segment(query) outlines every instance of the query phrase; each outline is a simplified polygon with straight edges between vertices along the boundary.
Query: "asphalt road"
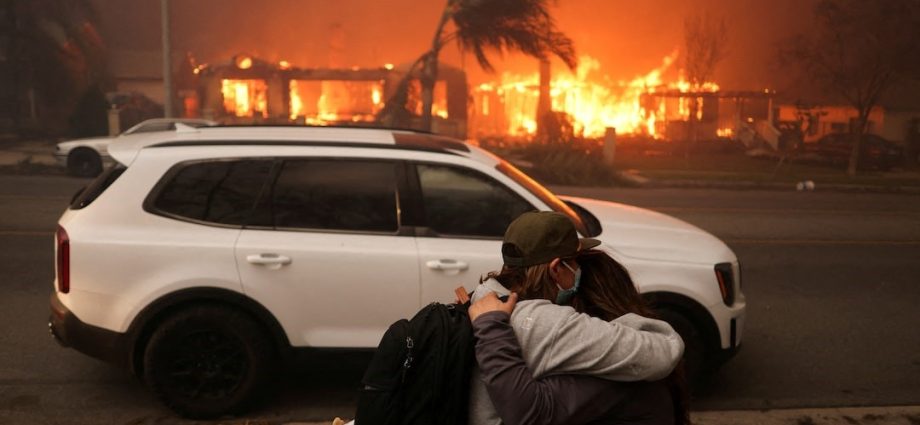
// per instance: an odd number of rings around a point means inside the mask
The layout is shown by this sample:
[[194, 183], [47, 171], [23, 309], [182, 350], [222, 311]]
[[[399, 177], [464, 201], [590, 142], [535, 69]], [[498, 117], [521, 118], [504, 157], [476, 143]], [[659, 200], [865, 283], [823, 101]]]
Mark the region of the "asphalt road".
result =
[[[725, 239], [741, 259], [748, 312], [743, 349], [700, 390], [693, 404], [696, 409], [756, 409], [802, 407], [920, 405], [920, 262], [920, 197], [902, 195], [700, 190], [591, 189], [560, 187], [558, 193], [599, 198], [646, 207], [682, 218]], [[46, 327], [52, 278], [53, 232], [56, 220], [72, 195], [85, 181], [63, 177], [0, 176], [0, 424], [82, 423], [159, 424], [177, 421], [129, 374], [55, 344], [48, 335]], [[272, 400], [249, 417], [268, 421], [321, 420], [351, 415], [356, 387], [366, 355], [345, 353], [310, 359], [280, 382]]]

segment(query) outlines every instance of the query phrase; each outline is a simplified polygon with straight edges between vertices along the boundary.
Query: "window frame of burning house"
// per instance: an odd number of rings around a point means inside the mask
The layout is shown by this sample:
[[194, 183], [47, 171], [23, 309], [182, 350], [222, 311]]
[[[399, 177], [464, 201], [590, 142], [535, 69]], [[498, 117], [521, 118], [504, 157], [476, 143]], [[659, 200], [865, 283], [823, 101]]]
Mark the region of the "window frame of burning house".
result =
[[[400, 214], [401, 195], [404, 191], [401, 182], [402, 168], [401, 161], [370, 158], [341, 157], [286, 157], [278, 159], [272, 178], [272, 183], [262, 196], [246, 228], [259, 230], [392, 235], [398, 235], [402, 226]], [[368, 214], [381, 206], [385, 206], [374, 215]], [[342, 208], [343, 201], [351, 206]], [[287, 192], [279, 194], [286, 186]], [[377, 190], [376, 194], [367, 191]], [[359, 200], [362, 205], [355, 205]]]
[[[220, 78], [220, 92], [221, 106], [224, 114], [237, 118], [260, 118], [264, 119], [269, 117], [269, 98], [270, 92], [269, 81], [264, 78]], [[245, 103], [249, 108], [241, 108], [243, 104], [238, 96], [241, 87], [245, 87]], [[241, 114], [240, 110], [244, 110], [247, 112]], [[234, 96], [227, 96], [231, 92]]]
[[[327, 125], [341, 122], [366, 123], [374, 122], [376, 116], [385, 106], [384, 100], [385, 80], [350, 80], [291, 78], [287, 80], [287, 99], [288, 117], [292, 121], [309, 125]], [[327, 96], [333, 93], [347, 93], [347, 96]]]
[[[414, 161], [410, 163], [410, 175], [413, 182], [421, 218], [427, 231], [423, 236], [470, 239], [500, 240], [503, 236], [508, 224], [521, 213], [536, 210], [535, 206], [514, 190], [488, 174], [472, 168], [450, 164], [434, 162]], [[504, 207], [485, 198], [486, 204], [482, 205], [468, 201], [475, 198], [457, 196], [458, 184], [463, 184], [461, 177], [473, 178], [479, 187], [464, 189], [480, 191], [483, 187], [488, 186], [492, 193], [490, 197], [494, 200], [500, 197], [506, 197], [501, 201], [509, 204]], [[436, 197], [432, 192], [426, 192], [426, 168], [438, 168], [452, 172], [453, 176], [440, 176], [440, 182], [435, 175], [435, 183], [448, 183], [454, 187], [439, 188], [440, 192], [453, 191]], [[432, 197], [439, 198], [437, 202], [453, 201], [437, 209], [433, 208]], [[453, 219], [445, 220], [444, 212], [455, 213]], [[516, 211], [511, 202], [516, 203], [520, 211]], [[488, 211], [495, 213], [487, 216]], [[497, 217], [504, 213], [506, 217]]]

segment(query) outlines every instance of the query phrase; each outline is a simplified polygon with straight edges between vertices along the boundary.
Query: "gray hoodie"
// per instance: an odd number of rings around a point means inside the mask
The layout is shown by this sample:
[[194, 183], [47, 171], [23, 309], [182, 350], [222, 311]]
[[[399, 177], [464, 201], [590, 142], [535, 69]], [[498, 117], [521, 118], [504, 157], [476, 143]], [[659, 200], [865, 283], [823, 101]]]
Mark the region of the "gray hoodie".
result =
[[[511, 324], [522, 349], [525, 362], [536, 377], [557, 374], [583, 374], [618, 381], [650, 381], [665, 378], [678, 363], [683, 353], [684, 345], [678, 334], [665, 322], [629, 314], [608, 322], [577, 312], [572, 307], [555, 305], [545, 300], [530, 300], [518, 302], [511, 316]], [[474, 371], [470, 399], [470, 425], [500, 425], [501, 421], [489, 397], [478, 368]], [[492, 291], [501, 296], [510, 294], [499, 282], [490, 279], [477, 287], [472, 297], [473, 303]]]

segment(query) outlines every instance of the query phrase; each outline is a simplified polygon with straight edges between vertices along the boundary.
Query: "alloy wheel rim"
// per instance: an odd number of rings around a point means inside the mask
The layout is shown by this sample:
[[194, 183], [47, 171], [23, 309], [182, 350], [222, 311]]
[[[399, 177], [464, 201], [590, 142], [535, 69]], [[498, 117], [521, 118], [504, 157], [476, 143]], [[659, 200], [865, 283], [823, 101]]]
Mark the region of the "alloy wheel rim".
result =
[[220, 399], [232, 394], [240, 387], [249, 369], [249, 360], [242, 342], [227, 334], [213, 330], [191, 331], [176, 340], [177, 344], [168, 352], [167, 369], [167, 376], [171, 386], [179, 393], [191, 399]]

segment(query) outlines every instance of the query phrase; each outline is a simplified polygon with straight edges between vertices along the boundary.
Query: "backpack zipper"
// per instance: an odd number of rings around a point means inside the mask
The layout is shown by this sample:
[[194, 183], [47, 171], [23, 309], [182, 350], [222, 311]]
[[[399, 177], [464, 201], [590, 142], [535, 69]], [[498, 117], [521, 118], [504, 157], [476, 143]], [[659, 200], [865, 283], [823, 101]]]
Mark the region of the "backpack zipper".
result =
[[406, 343], [407, 351], [406, 358], [403, 365], [401, 373], [401, 382], [404, 382], [408, 371], [411, 367], [413, 361], [412, 350], [414, 346], [414, 341], [410, 336], [406, 336]]

